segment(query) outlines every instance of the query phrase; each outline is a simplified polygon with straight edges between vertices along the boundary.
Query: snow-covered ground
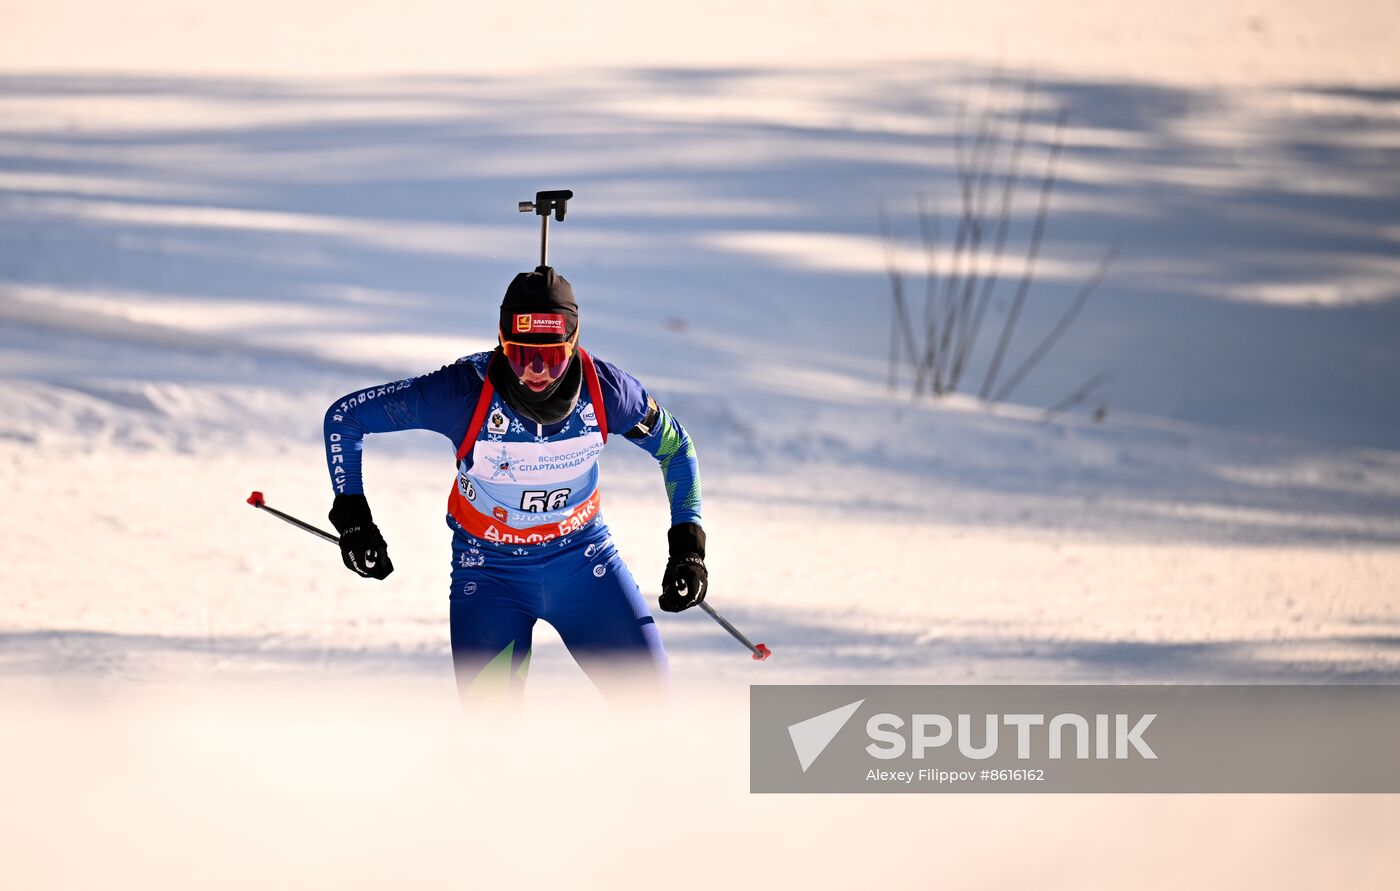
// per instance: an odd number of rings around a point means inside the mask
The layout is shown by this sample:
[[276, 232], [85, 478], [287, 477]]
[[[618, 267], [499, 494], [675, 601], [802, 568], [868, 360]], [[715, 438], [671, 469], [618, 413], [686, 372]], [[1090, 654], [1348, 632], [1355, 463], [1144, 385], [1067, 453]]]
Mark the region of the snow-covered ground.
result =
[[[926, 886], [917, 872], [986, 887], [1087, 884], [1074, 867], [1092, 856], [1141, 887], [1195, 885], [1202, 865], [1224, 885], [1317, 886], [1380, 887], [1392, 798], [902, 799], [749, 799], [743, 696], [749, 682], [1400, 682], [1400, 72], [1394, 4], [1074, 4], [749, 3], [691, 11], [618, 3], [477, 8], [425, 0], [363, 14], [313, 0], [189, 9], [170, 0], [8, 4], [0, 12], [0, 438], [0, 694], [7, 801], [0, 828], [21, 853], [8, 867], [24, 887], [83, 887], [120, 873], [123, 886], [185, 887], [194, 863], [227, 864], [211, 887], [498, 881], [518, 874], [532, 838], [561, 846], [535, 880], [627, 888], [661, 872], [670, 885], [712, 885], [724, 875]], [[318, 433], [325, 405], [360, 386], [424, 372], [490, 344], [500, 294], [513, 273], [533, 265], [537, 227], [514, 203], [555, 186], [578, 193], [551, 253], [580, 296], [586, 345], [634, 373], [684, 421], [700, 448], [714, 604], [776, 653], [757, 666], [698, 611], [660, 618], [682, 703], [667, 722], [598, 723], [603, 708], [546, 627], [537, 636], [529, 725], [504, 739], [457, 722], [446, 644], [448, 443], [427, 432], [370, 438], [366, 484], [398, 569], [384, 584], [354, 578], [331, 548], [251, 510], [242, 499], [259, 488], [274, 506], [319, 522], [330, 504]], [[916, 196], [930, 195], [952, 234], [958, 143], [987, 103], [1010, 129], [1027, 79], [1035, 81], [1026, 170], [1040, 171], [1060, 108], [1069, 118], [1039, 274], [1007, 362], [1017, 364], [1066, 307], [1109, 243], [1121, 243], [1120, 259], [1057, 349], [995, 413], [962, 394], [936, 403], [885, 390], [890, 311], [876, 205], [890, 208], [908, 273], [918, 274]], [[604, 456], [604, 510], [626, 559], [654, 597], [664, 561], [664, 491], [651, 459], [620, 440]], [[1015, 210], [1004, 282], [987, 324], [1005, 317], [1034, 213], [1034, 178]], [[1044, 411], [1101, 371], [1110, 375], [1089, 400], [1047, 423]], [[547, 721], [575, 727], [567, 752], [540, 742]], [[65, 862], [70, 837], [97, 844], [89, 862]], [[991, 840], [994, 826], [1026, 859], [1011, 863]], [[152, 834], [173, 835], [168, 860], [153, 856]], [[707, 841], [713, 861], [671, 847]], [[238, 862], [233, 838], [268, 855]], [[968, 370], [980, 382], [989, 343]]]

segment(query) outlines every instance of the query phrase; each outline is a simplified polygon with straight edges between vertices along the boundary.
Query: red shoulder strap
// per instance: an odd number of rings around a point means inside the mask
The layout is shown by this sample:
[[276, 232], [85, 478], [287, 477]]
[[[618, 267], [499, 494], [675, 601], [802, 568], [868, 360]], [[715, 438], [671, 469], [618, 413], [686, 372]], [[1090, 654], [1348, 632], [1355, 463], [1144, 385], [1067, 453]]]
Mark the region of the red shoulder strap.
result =
[[460, 445], [457, 454], [457, 459], [459, 463], [473, 448], [483, 426], [494, 395], [494, 388], [490, 381], [489, 373], [491, 365], [495, 360], [494, 353], [487, 365], [486, 371], [483, 376], [483, 385], [465, 436]]
[[595, 413], [599, 429], [604, 443], [608, 437], [608, 428], [605, 407], [595, 365], [590, 355], [580, 347], [578, 351], [590, 397]]

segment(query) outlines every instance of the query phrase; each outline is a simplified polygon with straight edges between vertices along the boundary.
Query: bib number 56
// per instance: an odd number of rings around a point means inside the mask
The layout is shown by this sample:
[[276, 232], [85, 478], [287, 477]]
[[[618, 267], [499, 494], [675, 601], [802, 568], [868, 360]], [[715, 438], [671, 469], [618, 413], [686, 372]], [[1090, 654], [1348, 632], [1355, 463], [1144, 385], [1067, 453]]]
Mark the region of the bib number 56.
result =
[[521, 508], [524, 511], [537, 513], [562, 509], [566, 504], [571, 490], [566, 488], [551, 491], [539, 490], [527, 490], [522, 493]]

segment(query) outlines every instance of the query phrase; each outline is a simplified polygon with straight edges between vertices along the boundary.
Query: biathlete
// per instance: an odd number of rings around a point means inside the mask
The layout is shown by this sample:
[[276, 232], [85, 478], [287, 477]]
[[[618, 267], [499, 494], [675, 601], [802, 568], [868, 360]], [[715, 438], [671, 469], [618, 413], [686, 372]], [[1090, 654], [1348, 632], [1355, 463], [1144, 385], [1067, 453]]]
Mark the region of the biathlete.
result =
[[324, 424], [326, 454], [335, 495], [329, 518], [340, 534], [344, 565], [365, 578], [385, 579], [394, 568], [362, 487], [361, 454], [365, 434], [427, 428], [443, 434], [456, 446], [457, 476], [448, 498], [447, 523], [453, 532], [450, 604], [451, 646], [458, 687], [466, 703], [479, 697], [518, 700], [524, 689], [535, 622], [550, 622], [582, 669], [607, 698], [631, 686], [664, 691], [670, 675], [659, 632], [633, 577], [619, 556], [600, 511], [597, 459], [610, 435], [619, 434], [651, 454], [660, 464], [670, 502], [669, 559], [662, 581], [660, 609], [676, 613], [703, 601], [708, 583], [697, 457], [687, 432], [631, 375], [579, 348], [578, 308], [569, 282], [548, 266], [514, 277], [500, 307], [497, 348], [469, 356], [430, 374], [351, 393], [328, 408]]

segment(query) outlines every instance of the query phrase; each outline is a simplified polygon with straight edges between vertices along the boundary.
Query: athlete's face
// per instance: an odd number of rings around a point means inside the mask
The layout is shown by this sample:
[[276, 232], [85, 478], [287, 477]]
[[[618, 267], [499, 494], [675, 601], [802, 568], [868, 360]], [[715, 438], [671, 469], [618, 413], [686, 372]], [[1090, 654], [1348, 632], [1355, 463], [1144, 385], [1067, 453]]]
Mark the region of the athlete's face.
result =
[[541, 392], [549, 387], [557, 378], [549, 375], [547, 368], [542, 368], [538, 371], [533, 368], [527, 368], [524, 374], [519, 377], [521, 384], [534, 392]]
[[567, 369], [574, 347], [574, 342], [543, 344], [524, 344], [501, 339], [502, 348], [511, 369], [523, 386], [534, 392], [543, 392], [562, 376]]

